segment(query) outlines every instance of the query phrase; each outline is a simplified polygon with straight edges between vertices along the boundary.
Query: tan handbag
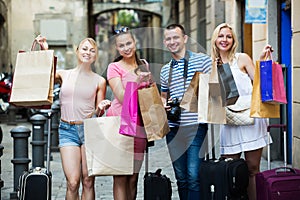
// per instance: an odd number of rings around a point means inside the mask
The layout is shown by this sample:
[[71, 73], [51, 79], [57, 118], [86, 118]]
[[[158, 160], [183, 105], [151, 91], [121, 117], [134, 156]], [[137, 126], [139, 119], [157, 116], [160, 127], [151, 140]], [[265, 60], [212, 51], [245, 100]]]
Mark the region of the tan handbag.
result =
[[251, 96], [240, 96], [234, 105], [228, 106], [226, 108], [226, 121], [227, 125], [240, 125], [238, 126], [247, 125], [253, 125], [254, 123], [254, 118], [250, 117], [250, 116]]
[[101, 117], [85, 119], [84, 124], [85, 144], [88, 173], [89, 176], [114, 175], [128, 175], [133, 174], [134, 167], [134, 138], [126, 136], [119, 134], [120, 120], [120, 116], [112, 116], [110, 117]]

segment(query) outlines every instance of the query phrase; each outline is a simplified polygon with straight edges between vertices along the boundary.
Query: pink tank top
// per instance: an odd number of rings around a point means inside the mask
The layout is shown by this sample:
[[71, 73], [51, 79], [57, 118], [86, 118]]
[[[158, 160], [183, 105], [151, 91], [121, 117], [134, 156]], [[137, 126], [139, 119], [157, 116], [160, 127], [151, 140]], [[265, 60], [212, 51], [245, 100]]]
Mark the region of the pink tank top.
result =
[[77, 69], [66, 70], [62, 78], [62, 82], [60, 96], [61, 118], [68, 121], [81, 121], [86, 118], [90, 118], [95, 109], [97, 89], [100, 80], [100, 76], [95, 73], [89, 73], [81, 72]]

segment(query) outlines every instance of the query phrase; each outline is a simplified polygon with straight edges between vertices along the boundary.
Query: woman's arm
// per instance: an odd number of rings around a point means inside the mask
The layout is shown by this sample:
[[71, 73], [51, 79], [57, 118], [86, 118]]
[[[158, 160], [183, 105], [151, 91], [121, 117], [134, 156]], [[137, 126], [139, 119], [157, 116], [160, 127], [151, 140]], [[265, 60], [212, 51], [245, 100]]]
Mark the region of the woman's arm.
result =
[[118, 99], [119, 102], [122, 103], [124, 98], [125, 89], [123, 87], [122, 82], [120, 77], [115, 77], [113, 78], [112, 78], [108, 81], [113, 93], [115, 98]]
[[55, 78], [54, 82], [60, 84], [61, 86], [62, 82], [62, 75], [64, 70], [58, 70], [60, 71], [56, 71], [55, 76]]
[[96, 101], [96, 107], [95, 112], [96, 116], [102, 116], [107, 108], [111, 105], [111, 102], [109, 100], [105, 100], [106, 90], [106, 80], [104, 78], [100, 77], [99, 83], [97, 88]]
[[252, 80], [253, 80], [255, 71], [255, 66], [252, 60], [249, 55], [248, 55], [245, 53], [241, 53], [241, 55], [239, 57], [238, 63], [239, 67], [243, 72], [247, 73]]

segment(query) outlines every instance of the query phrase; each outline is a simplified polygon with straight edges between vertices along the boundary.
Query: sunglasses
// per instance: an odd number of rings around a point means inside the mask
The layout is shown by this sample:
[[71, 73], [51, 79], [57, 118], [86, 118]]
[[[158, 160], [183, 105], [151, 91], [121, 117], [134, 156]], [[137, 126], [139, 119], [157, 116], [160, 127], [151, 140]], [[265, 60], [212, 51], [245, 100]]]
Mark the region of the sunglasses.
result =
[[127, 27], [123, 27], [119, 29], [114, 31], [115, 33], [116, 34], [125, 33], [129, 31], [129, 28]]

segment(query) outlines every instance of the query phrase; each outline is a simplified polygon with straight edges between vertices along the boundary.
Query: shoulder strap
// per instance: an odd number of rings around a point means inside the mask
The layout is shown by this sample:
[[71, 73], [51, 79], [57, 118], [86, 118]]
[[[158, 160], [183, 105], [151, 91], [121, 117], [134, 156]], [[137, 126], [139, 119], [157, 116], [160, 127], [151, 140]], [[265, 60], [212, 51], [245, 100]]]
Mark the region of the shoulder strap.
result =
[[[187, 76], [188, 76], [188, 66], [190, 55], [189, 51], [187, 51], [185, 52], [184, 61], [184, 70], [183, 74], [184, 80], [184, 88], [185, 88]], [[174, 66], [176, 61], [173, 58], [170, 63], [169, 75], [168, 80], [168, 90], [169, 88], [167, 95], [167, 99], [169, 99], [170, 95], [170, 83], [172, 79], [172, 75], [173, 67]]]

